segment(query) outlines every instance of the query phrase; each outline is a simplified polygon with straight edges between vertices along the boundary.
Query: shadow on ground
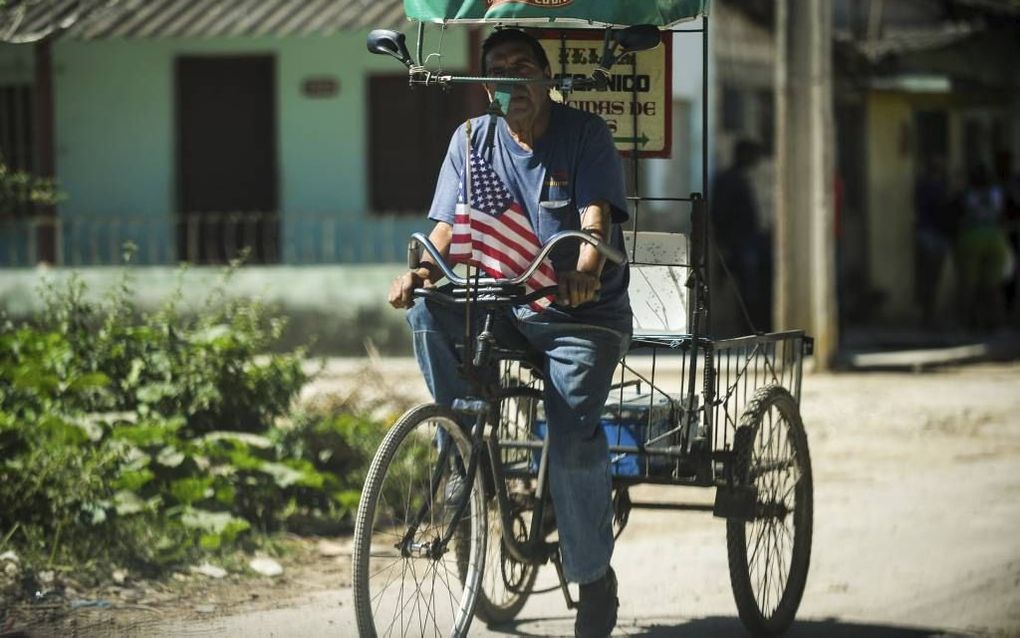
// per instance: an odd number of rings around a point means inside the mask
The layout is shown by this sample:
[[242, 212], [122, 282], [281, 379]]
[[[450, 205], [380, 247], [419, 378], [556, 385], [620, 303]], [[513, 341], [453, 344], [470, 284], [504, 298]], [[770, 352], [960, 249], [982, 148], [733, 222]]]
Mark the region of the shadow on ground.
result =
[[[830, 619], [798, 621], [784, 634], [784, 638], [965, 638], [970, 635], [942, 629], [858, 623]], [[688, 620], [679, 620], [665, 618], [645, 620], [639, 624], [621, 624], [614, 632], [613, 636], [624, 636], [628, 638], [692, 638], [745, 637], [749, 635], [737, 617], [708, 617]], [[535, 625], [544, 625], [548, 619], [534, 619], [488, 628], [492, 631], [510, 636], [528, 636], [548, 638], [559, 637], [560, 633], [550, 633]]]

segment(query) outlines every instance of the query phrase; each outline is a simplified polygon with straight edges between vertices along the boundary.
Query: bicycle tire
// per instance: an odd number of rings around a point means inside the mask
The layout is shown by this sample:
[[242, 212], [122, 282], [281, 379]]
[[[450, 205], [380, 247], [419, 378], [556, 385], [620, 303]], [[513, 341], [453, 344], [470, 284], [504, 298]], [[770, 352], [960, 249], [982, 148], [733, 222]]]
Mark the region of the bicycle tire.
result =
[[[488, 507], [488, 536], [481, 584], [474, 614], [489, 626], [509, 623], [519, 614], [533, 590], [539, 566], [519, 562], [510, 555], [502, 539], [503, 525], [495, 495], [489, 493], [486, 500]], [[502, 389], [494, 425], [498, 439], [522, 441], [534, 438], [535, 407], [541, 395], [534, 389], [521, 386]], [[514, 531], [522, 540], [530, 527], [530, 507], [522, 504], [533, 498], [533, 485], [530, 494], [517, 492], [517, 505], [512, 515], [520, 528]], [[501, 449], [501, 461], [505, 467], [515, 464], [531, 462], [531, 452], [526, 450]], [[508, 492], [523, 487], [521, 478], [504, 480]], [[458, 549], [458, 563], [463, 579], [467, 562], [466, 552]]]
[[734, 436], [735, 480], [738, 486], [753, 486], [755, 494], [754, 514], [749, 519], [733, 518], [727, 519], [727, 550], [731, 585], [740, 619], [749, 632], [756, 636], [777, 636], [785, 632], [793, 622], [805, 588], [810, 561], [813, 515], [813, 486], [807, 438], [796, 401], [784, 387], [773, 385], [758, 389], [747, 406]]
[[[455, 535], [445, 553], [433, 558], [427, 550], [446, 530], [453, 508], [446, 506], [445, 485], [451, 464], [449, 454], [441, 454], [438, 432], [445, 431], [463, 459], [469, 459], [471, 444], [451, 409], [434, 404], [423, 404], [409, 410], [390, 429], [376, 453], [369, 469], [356, 516], [353, 546], [353, 592], [359, 635], [367, 638], [382, 635], [459, 637], [468, 635], [481, 578], [486, 536], [486, 509], [480, 481], [475, 481], [469, 493], [469, 506], [462, 521], [468, 532]], [[410, 530], [408, 523], [420, 509], [429, 512], [411, 540], [418, 555], [400, 549], [412, 546], [403, 542]], [[467, 559], [463, 578], [459, 577], [456, 548], [464, 542]], [[442, 477], [433, 496], [432, 476]]]

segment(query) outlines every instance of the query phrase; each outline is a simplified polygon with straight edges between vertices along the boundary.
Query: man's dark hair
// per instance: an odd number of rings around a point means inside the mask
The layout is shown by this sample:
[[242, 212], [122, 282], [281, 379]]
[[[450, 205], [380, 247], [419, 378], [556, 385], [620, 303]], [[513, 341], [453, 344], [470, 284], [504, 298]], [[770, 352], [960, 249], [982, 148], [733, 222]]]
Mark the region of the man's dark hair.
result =
[[482, 44], [481, 61], [482, 74], [487, 75], [487, 55], [495, 47], [512, 42], [521, 42], [527, 44], [531, 49], [536, 61], [543, 70], [551, 67], [544, 49], [536, 38], [523, 30], [511, 28], [506, 28], [495, 31], [488, 36]]

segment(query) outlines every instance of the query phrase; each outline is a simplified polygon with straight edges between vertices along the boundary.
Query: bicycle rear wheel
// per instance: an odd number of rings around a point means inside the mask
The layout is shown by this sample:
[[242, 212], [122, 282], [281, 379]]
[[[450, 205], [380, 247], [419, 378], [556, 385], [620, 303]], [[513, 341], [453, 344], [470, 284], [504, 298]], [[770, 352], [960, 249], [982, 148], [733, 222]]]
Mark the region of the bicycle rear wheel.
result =
[[779, 386], [767, 386], [757, 391], [746, 408], [734, 437], [735, 479], [738, 488], [752, 488], [755, 498], [753, 512], [748, 519], [731, 518], [727, 520], [727, 542], [730, 579], [740, 619], [751, 633], [758, 636], [774, 636], [783, 633], [793, 621], [804, 591], [809, 566], [812, 533], [813, 485], [807, 439], [796, 402], [786, 389]]
[[[462, 529], [445, 548], [440, 541], [450, 524], [456, 506], [447, 502], [447, 484], [458, 454], [465, 462], [470, 456], [471, 444], [450, 409], [429, 403], [409, 410], [391, 428], [373, 459], [362, 494], [355, 526], [353, 553], [353, 592], [360, 636], [413, 636], [458, 637], [467, 635], [479, 589], [486, 541], [486, 511], [480, 481], [475, 481], [466, 497], [469, 503], [461, 523]], [[458, 555], [465, 556], [463, 573], [458, 567]]]
[[[534, 588], [538, 566], [519, 561], [510, 554], [503, 539], [504, 527], [495, 493], [487, 494], [488, 515], [488, 536], [481, 585], [474, 615], [487, 624], [496, 625], [512, 621], [520, 612]], [[534, 505], [534, 481], [531, 477], [534, 460], [532, 450], [500, 445], [499, 453], [504, 483], [511, 506], [512, 534], [518, 541], [525, 542], [529, 533]], [[499, 402], [493, 425], [499, 441], [503, 443], [517, 443], [537, 440], [534, 433], [538, 404], [541, 399], [541, 392], [535, 388], [513, 387], [502, 390], [504, 396]], [[460, 545], [458, 555], [462, 578], [466, 575], [468, 566], [466, 547]], [[492, 486], [491, 475], [487, 483]]]

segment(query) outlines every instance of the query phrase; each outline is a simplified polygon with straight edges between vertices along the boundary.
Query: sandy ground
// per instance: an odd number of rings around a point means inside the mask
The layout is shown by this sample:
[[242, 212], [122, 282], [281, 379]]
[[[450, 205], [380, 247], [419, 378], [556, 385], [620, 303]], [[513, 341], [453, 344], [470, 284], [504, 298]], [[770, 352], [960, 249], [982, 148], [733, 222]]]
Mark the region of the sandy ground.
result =
[[[980, 364], [921, 373], [852, 373], [804, 375], [802, 412], [809, 436], [815, 481], [815, 519], [812, 564], [805, 596], [790, 636], [866, 637], [969, 635], [1020, 636], [1020, 364]], [[742, 635], [727, 577], [724, 522], [708, 514], [636, 510], [617, 548], [613, 563], [619, 575], [621, 602], [618, 636], [683, 637]], [[283, 578], [252, 583], [243, 597], [210, 587], [200, 599], [185, 597], [117, 620], [117, 613], [81, 610], [75, 626], [79, 635], [196, 636], [356, 636], [347, 555], [325, 558], [316, 556], [288, 568]], [[369, 365], [363, 360], [331, 361], [310, 392], [425, 393], [412, 361], [398, 360]], [[476, 622], [472, 636], [572, 636], [572, 618], [558, 592], [533, 596], [514, 625], [489, 629]], [[707, 501], [710, 491], [644, 486], [634, 500]], [[539, 579], [551, 583], [551, 567]]]

